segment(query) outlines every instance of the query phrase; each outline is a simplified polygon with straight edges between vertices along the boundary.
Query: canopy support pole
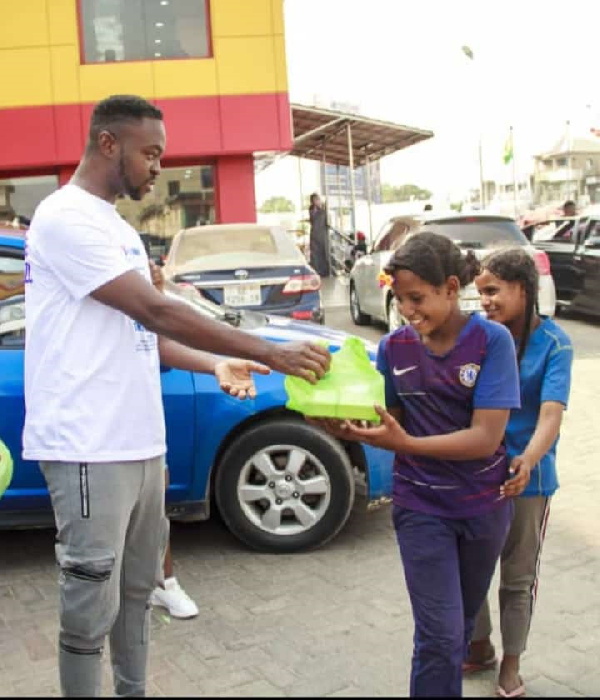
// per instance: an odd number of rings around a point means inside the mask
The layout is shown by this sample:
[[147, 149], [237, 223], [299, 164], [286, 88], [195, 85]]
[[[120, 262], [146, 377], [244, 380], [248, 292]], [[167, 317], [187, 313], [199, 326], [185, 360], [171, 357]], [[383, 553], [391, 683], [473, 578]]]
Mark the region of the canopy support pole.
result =
[[326, 158], [326, 142], [324, 138], [322, 146], [322, 170], [323, 186], [325, 198], [326, 222], [327, 226], [326, 230], [327, 238], [327, 257], [329, 273], [332, 274], [331, 261], [331, 246], [329, 224], [329, 191], [326, 167], [327, 163]]
[[370, 157], [367, 149], [365, 152], [366, 184], [368, 205], [369, 227], [369, 242], [371, 243], [373, 239], [372, 205], [371, 173], [370, 162]]
[[338, 191], [338, 215], [337, 222], [339, 231], [343, 233], [343, 215], [342, 200], [341, 179], [341, 175], [340, 173], [341, 169], [339, 164], [337, 164], [336, 167], [337, 189]]
[[354, 167], [354, 158], [351, 123], [349, 121], [346, 127], [347, 131], [348, 157], [349, 163], [349, 172], [351, 196], [351, 229], [355, 234], [356, 228], [356, 195], [355, 190]]

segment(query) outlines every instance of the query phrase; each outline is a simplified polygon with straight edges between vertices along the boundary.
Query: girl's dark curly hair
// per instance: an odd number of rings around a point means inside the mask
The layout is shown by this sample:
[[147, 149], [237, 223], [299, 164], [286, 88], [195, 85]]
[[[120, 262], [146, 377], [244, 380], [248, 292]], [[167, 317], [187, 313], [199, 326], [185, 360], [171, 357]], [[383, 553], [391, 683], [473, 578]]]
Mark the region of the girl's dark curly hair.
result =
[[445, 236], [431, 232], [426, 231], [412, 235], [403, 245], [396, 250], [385, 269], [386, 273], [391, 275], [400, 270], [408, 270], [428, 283], [436, 287], [440, 286], [451, 276], [456, 276], [463, 287], [469, 284], [479, 272], [480, 268], [479, 262], [473, 251], [468, 251], [464, 257], [458, 246]]
[[526, 295], [525, 324], [522, 338], [520, 339], [517, 360], [520, 365], [528, 342], [530, 338], [534, 314], [537, 310], [537, 302], [539, 283], [539, 275], [534, 260], [523, 248], [510, 248], [497, 251], [490, 254], [482, 261], [482, 271], [486, 270], [501, 280], [508, 282], [516, 282], [522, 285]]

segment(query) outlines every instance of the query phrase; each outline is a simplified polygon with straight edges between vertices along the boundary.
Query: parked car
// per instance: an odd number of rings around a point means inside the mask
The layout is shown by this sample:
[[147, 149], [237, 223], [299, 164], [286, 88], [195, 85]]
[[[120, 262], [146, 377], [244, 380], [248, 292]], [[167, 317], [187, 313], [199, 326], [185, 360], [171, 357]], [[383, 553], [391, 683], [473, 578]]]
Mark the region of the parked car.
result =
[[526, 238], [534, 244], [538, 241], [542, 241], [555, 239], [562, 240], [569, 240], [572, 236], [578, 225], [581, 217], [568, 217], [556, 216], [523, 226], [522, 231]]
[[[541, 314], [553, 316], [555, 310], [556, 296], [548, 259], [544, 252], [531, 246], [512, 218], [487, 214], [457, 215], [438, 217], [395, 217], [384, 225], [367, 254], [357, 261], [350, 274], [349, 292], [351, 316], [355, 324], [362, 325], [374, 320], [386, 323], [392, 331], [404, 322], [389, 285], [381, 283], [381, 276], [394, 251], [406, 241], [408, 237], [426, 230], [447, 236], [466, 252], [470, 248], [480, 259], [496, 247], [523, 246], [534, 257], [540, 276], [540, 290], [538, 300]], [[481, 303], [475, 285], [471, 284], [461, 291], [460, 306], [464, 312], [481, 311]]]
[[557, 304], [559, 308], [571, 308], [591, 315], [600, 316], [600, 215], [581, 216], [572, 227], [569, 236], [560, 235], [560, 231], [551, 239], [533, 241], [536, 248], [548, 256], [552, 273], [556, 286]]
[[[304, 420], [302, 416], [287, 409], [283, 375], [256, 376], [257, 399], [242, 401], [224, 394], [212, 376], [161, 367], [161, 378], [166, 424], [170, 484], [167, 494], [167, 514], [179, 520], [203, 520], [210, 516], [213, 499], [231, 532], [250, 547], [269, 552], [293, 552], [322, 545], [336, 534], [346, 522], [357, 495], [363, 495], [370, 506], [390, 500], [393, 454], [362, 444], [340, 442]], [[25, 331], [25, 307], [23, 293], [4, 299], [0, 308], [0, 437], [7, 445], [14, 459], [14, 479], [0, 502], [0, 529], [51, 525], [53, 521], [49, 496], [38, 463], [21, 459], [21, 438], [25, 413], [23, 378]], [[250, 311], [231, 312], [208, 301], [190, 287], [178, 292], [176, 298], [217, 321], [237, 324], [244, 330], [276, 342], [326, 339], [333, 353], [338, 350], [347, 335], [318, 325]], [[0, 235], [0, 268], [17, 260], [23, 265], [24, 239]], [[375, 346], [368, 346], [370, 357], [375, 362]]]
[[324, 312], [320, 296], [321, 279], [302, 254], [289, 234], [281, 227], [252, 224], [203, 225], [180, 231], [174, 238], [164, 266], [165, 276], [177, 284], [192, 285], [209, 301], [241, 309], [259, 310], [268, 314], [277, 314], [320, 323], [324, 322]]

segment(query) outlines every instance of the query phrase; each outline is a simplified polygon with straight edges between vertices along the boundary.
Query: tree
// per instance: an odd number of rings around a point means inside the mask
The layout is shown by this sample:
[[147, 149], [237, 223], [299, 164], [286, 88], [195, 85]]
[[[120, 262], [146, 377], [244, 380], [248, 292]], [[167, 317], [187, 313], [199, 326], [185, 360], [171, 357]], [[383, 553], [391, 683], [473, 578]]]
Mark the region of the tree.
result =
[[262, 213], [287, 213], [295, 211], [295, 206], [290, 200], [282, 196], [274, 196], [263, 202], [259, 210]]
[[407, 184], [399, 186], [396, 186], [385, 183], [382, 186], [382, 202], [400, 202], [416, 200], [426, 200], [431, 198], [432, 194], [430, 191], [413, 184]]

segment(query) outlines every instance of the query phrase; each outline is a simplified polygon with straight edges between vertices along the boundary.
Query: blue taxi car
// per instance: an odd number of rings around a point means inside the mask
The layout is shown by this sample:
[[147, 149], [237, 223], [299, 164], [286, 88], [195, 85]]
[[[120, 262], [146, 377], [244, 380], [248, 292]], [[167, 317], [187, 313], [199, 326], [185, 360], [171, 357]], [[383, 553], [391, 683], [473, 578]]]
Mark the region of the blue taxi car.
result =
[[[304, 421], [301, 416], [287, 409], [283, 375], [256, 376], [257, 399], [243, 402], [221, 392], [214, 377], [163, 367], [161, 376], [166, 423], [170, 484], [167, 495], [167, 509], [171, 518], [185, 520], [206, 520], [215, 504], [230, 531], [249, 546], [264, 552], [294, 552], [321, 545], [337, 534], [346, 521], [357, 496], [363, 496], [367, 507], [389, 501], [392, 481], [392, 453], [361, 444], [340, 442]], [[24, 233], [0, 230], [0, 439], [6, 443], [14, 459], [14, 478], [0, 502], [0, 529], [52, 525], [52, 512], [46, 485], [37, 463], [21, 459], [21, 438], [25, 412], [23, 378], [25, 333], [24, 276]], [[315, 324], [215, 305], [191, 289], [180, 300], [195, 306], [200, 313], [276, 342], [326, 338], [333, 353], [341, 346], [346, 334]], [[375, 347], [368, 346], [373, 361]]]

